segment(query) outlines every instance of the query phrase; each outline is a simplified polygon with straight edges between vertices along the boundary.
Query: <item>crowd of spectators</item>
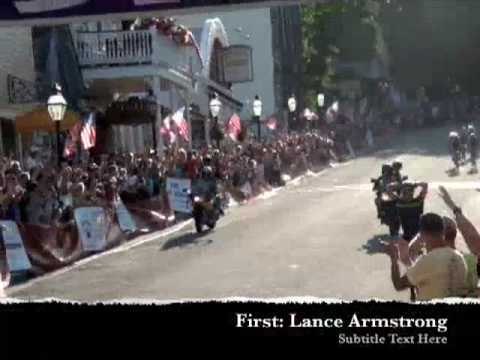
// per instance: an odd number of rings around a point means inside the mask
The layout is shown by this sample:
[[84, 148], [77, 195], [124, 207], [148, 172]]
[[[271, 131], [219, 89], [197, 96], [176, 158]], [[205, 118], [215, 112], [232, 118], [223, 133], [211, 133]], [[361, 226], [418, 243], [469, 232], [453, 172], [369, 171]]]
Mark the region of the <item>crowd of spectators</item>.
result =
[[317, 132], [283, 135], [269, 141], [259, 142], [253, 141], [219, 149], [210, 147], [196, 151], [188, 151], [180, 146], [167, 149], [161, 157], [154, 154], [104, 154], [99, 157], [76, 163], [63, 160], [60, 167], [52, 164], [45, 164], [38, 153], [30, 153], [23, 164], [11, 158], [0, 158], [0, 219], [39, 225], [51, 225], [60, 226], [73, 222], [73, 210], [78, 207], [101, 206], [111, 210], [120, 199], [127, 205], [138, 201], [164, 197], [167, 177], [189, 178], [193, 183], [202, 177], [202, 168], [207, 166], [211, 167], [223, 190], [237, 200], [241, 201], [271, 188], [284, 185], [286, 175], [293, 177], [326, 165], [335, 158], [335, 149], [333, 141]]

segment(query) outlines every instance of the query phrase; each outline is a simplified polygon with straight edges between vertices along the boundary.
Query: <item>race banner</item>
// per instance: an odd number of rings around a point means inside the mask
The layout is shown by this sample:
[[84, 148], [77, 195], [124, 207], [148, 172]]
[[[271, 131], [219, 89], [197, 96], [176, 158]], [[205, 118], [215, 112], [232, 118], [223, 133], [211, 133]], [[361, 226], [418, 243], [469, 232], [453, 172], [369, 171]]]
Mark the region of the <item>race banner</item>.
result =
[[106, 248], [107, 243], [106, 239], [107, 233], [107, 223], [106, 214], [103, 208], [99, 207], [87, 207], [75, 209], [74, 215], [77, 226], [82, 247], [84, 251], [101, 251]]
[[187, 179], [167, 178], [167, 183], [166, 185], [168, 198], [171, 209], [178, 212], [191, 214], [192, 210], [192, 204], [191, 199], [189, 194], [191, 190], [191, 180]]
[[7, 261], [9, 268], [10, 272], [26, 271], [32, 268], [31, 264], [24, 247], [23, 241], [16, 223], [12, 221], [0, 221], [1, 232], [6, 250]]
[[68, 22], [69, 18], [76, 17], [107, 16], [110, 18], [116, 14], [120, 20], [122, 15], [131, 13], [136, 14], [143, 12], [153, 14], [159, 11], [192, 10], [192, 13], [197, 13], [203, 7], [215, 6], [219, 8], [227, 8], [234, 4], [240, 5], [244, 3], [255, 4], [259, 6], [278, 3], [296, 3], [292, 0], [198, 0], [0, 0], [0, 26], [10, 23], [17, 25], [26, 24], [51, 24], [54, 22]]
[[133, 232], [137, 231], [137, 227], [130, 213], [121, 200], [116, 204], [115, 209], [116, 213], [118, 222], [121, 230], [124, 232]]

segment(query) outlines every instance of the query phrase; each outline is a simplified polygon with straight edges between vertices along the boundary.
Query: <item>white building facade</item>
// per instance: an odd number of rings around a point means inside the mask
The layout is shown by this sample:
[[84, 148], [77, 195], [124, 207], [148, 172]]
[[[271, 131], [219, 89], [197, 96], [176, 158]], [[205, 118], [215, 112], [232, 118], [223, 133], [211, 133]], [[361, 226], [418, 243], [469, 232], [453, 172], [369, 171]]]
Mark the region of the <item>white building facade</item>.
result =
[[270, 8], [257, 8], [255, 9], [245, 9], [226, 12], [218, 12], [201, 15], [186, 15], [178, 17], [179, 21], [189, 27], [195, 29], [200, 29], [207, 18], [218, 18], [223, 24], [229, 40], [229, 45], [244, 45], [252, 47], [253, 59], [253, 73], [254, 77], [252, 82], [233, 84], [232, 90], [240, 99], [245, 105], [241, 113], [239, 114], [242, 120], [250, 120], [252, 116], [252, 110], [253, 100], [256, 94], [261, 98], [263, 105], [263, 116], [269, 116], [275, 112], [274, 75], [272, 40], [272, 30]]
[[218, 94], [224, 106], [221, 121], [226, 121], [228, 115], [241, 109], [242, 103], [229, 88], [217, 81], [216, 73], [218, 60], [217, 50], [229, 46], [229, 40], [222, 22], [218, 19], [207, 19], [202, 22], [201, 31], [197, 39], [198, 49], [194, 46], [179, 45], [153, 27], [141, 30], [125, 29], [121, 22], [81, 24], [72, 26], [78, 55], [84, 78], [89, 89], [89, 93], [95, 97], [100, 108], [107, 109], [113, 98], [143, 97], [151, 89], [158, 107], [155, 125], [146, 124], [139, 126], [114, 126], [112, 143], [116, 151], [143, 152], [152, 145], [154, 128], [157, 135], [157, 150], [162, 151], [164, 147], [159, 129], [166, 115], [165, 108], [171, 113], [184, 106], [196, 109], [186, 113], [190, 129], [191, 142], [196, 147], [210, 143], [209, 100], [214, 93]]

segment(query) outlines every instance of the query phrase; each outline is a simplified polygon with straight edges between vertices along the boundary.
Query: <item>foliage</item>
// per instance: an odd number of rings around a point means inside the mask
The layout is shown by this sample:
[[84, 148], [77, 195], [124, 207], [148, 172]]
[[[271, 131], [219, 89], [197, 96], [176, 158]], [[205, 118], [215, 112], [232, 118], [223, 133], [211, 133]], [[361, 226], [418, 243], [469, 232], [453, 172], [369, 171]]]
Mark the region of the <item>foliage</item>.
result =
[[337, 61], [348, 62], [366, 62], [378, 55], [388, 63], [388, 52], [383, 36], [382, 26], [378, 23], [376, 11], [372, 10], [371, 4], [385, 5], [385, 0], [370, 1], [366, 0], [358, 0], [354, 1], [339, 1], [326, 4], [307, 5], [302, 8], [303, 42], [303, 55], [305, 70], [303, 83], [306, 96], [306, 102], [308, 106], [315, 106], [317, 92], [334, 89], [337, 78], [335, 72], [335, 65]]

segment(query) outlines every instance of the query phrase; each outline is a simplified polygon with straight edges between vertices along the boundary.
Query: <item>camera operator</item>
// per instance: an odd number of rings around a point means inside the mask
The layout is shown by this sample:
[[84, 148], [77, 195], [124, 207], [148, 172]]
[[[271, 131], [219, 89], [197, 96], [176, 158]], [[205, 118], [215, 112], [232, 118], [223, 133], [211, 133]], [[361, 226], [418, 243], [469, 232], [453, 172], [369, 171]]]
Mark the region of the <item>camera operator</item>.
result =
[[[403, 232], [403, 237], [406, 241], [410, 242], [419, 231], [420, 219], [423, 213], [425, 199], [428, 192], [428, 183], [405, 183], [395, 187], [391, 187], [388, 189], [390, 196], [397, 199], [396, 205], [400, 222]], [[419, 195], [415, 196], [415, 192], [419, 188], [421, 189]], [[400, 194], [398, 197], [394, 191], [394, 190], [398, 189]]]

